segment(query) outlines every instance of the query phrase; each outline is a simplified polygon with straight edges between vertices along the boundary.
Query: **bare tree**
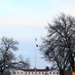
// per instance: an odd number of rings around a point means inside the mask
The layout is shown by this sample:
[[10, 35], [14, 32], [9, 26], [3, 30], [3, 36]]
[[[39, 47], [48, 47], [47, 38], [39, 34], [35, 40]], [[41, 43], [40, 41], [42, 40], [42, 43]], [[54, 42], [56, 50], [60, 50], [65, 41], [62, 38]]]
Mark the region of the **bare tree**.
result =
[[45, 69], [48, 70], [50, 69], [47, 65]]
[[75, 71], [74, 64], [75, 50], [75, 41], [74, 43], [75, 37], [75, 18], [71, 16], [68, 15], [67, 17], [65, 14], [61, 14], [59, 17], [53, 20], [53, 24], [48, 24], [47, 31], [48, 29], [48, 35], [43, 39], [43, 43], [40, 47], [40, 51], [43, 53], [44, 57], [47, 61], [54, 61], [57, 66], [58, 66], [60, 73], [60, 75], [64, 75], [64, 71], [70, 67], [72, 68], [72, 71]]
[[[18, 50], [17, 43], [18, 45], [18, 42], [13, 40], [12, 38], [3, 37], [0, 42], [0, 71], [1, 75], [3, 75], [4, 71], [6, 71], [6, 69], [9, 69], [14, 68], [12, 69], [16, 68], [15, 69], [19, 67], [19, 66], [20, 65], [16, 66], [18, 64], [24, 65], [24, 67], [28, 67], [27, 66], [29, 67], [29, 63], [25, 61], [18, 61], [14, 62], [15, 56], [13, 53], [13, 51]], [[23, 66], [20, 67], [21, 69], [22, 67]], [[10, 74], [10, 73], [9, 72], [9, 74]]]

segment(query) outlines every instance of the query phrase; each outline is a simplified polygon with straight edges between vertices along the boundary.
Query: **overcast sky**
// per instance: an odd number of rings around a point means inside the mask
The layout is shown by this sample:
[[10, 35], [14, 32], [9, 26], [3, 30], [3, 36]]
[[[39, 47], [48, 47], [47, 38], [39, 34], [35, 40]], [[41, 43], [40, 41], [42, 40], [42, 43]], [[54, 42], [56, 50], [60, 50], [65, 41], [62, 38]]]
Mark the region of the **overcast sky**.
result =
[[[0, 0], [0, 37], [6, 36], [7, 37], [12, 37], [13, 39], [18, 41], [19, 43], [18, 48], [20, 49], [15, 53], [18, 57], [18, 55], [22, 55], [25, 58], [29, 58], [31, 63], [31, 68], [34, 68], [35, 66], [34, 61], [35, 63], [34, 57], [35, 59], [35, 37], [37, 37], [37, 44], [41, 44], [41, 37], [46, 35], [47, 30], [46, 32], [45, 25], [46, 27], [48, 22], [51, 23], [53, 18], [57, 17], [60, 13], [70, 14], [71, 15], [75, 16], [75, 0]], [[51, 66], [51, 64], [44, 61], [44, 59], [41, 59], [42, 56], [39, 50], [39, 48], [36, 48], [36, 64], [37, 68], [45, 68], [45, 66]]]

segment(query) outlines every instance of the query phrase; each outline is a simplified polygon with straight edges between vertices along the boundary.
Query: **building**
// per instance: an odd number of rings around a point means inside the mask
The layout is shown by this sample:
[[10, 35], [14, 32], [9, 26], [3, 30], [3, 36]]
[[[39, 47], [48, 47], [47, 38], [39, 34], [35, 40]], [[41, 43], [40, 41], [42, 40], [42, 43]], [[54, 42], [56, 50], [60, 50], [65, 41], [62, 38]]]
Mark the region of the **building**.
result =
[[44, 69], [35, 69], [37, 70], [33, 69], [24, 69], [20, 70], [14, 70], [13, 75], [60, 75], [59, 71], [57, 70]]

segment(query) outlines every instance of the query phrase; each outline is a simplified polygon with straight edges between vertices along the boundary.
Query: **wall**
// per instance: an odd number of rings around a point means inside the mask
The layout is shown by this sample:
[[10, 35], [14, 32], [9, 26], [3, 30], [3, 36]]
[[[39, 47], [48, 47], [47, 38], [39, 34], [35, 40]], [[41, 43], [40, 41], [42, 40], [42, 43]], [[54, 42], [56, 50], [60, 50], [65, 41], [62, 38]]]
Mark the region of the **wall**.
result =
[[[36, 75], [61, 75], [58, 73], [60, 72], [56, 70], [52, 70], [50, 71], [36, 71]], [[35, 75], [35, 71], [25, 71], [19, 70], [15, 70], [12, 75]]]

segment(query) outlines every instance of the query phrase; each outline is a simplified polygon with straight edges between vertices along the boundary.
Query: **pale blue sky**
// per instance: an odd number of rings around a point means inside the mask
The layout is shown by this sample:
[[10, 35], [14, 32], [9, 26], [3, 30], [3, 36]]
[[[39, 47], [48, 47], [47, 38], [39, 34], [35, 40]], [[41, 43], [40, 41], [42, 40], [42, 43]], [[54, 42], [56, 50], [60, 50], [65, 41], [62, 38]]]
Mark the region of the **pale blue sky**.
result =
[[[25, 58], [30, 58], [31, 64], [31, 68], [34, 68], [35, 64], [34, 66], [35, 59], [34, 61], [35, 51], [35, 38], [36, 36], [38, 40], [37, 41], [38, 44], [41, 44], [41, 37], [46, 35], [45, 25], [46, 26], [47, 26], [47, 22], [52, 23], [52, 19], [55, 17], [56, 17], [62, 12], [64, 12], [66, 14], [70, 14], [74, 16], [75, 16], [75, 0], [0, 0], [0, 37], [4, 36], [9, 37], [11, 37], [18, 41], [19, 41], [19, 46], [18, 44], [19, 49], [20, 50], [16, 52], [17, 55], [21, 55]], [[42, 56], [37, 47], [37, 68], [45, 68], [45, 66], [49, 66], [52, 65], [44, 61], [44, 59], [41, 59]]]

